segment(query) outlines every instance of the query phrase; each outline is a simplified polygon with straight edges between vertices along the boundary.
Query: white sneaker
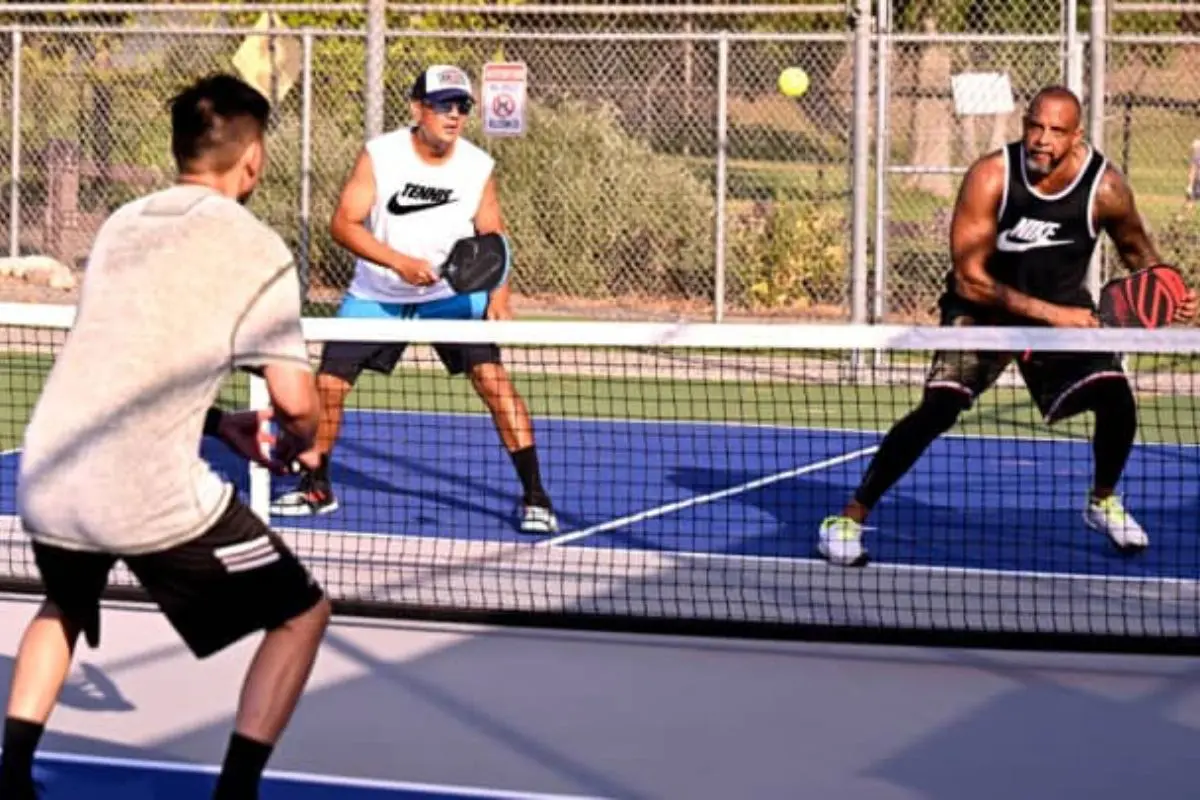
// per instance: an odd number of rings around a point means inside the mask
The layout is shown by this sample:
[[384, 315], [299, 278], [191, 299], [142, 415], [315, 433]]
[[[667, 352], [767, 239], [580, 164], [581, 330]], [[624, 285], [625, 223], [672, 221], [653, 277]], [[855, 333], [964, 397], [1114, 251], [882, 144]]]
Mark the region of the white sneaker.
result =
[[840, 566], [864, 566], [868, 560], [868, 555], [862, 544], [862, 525], [851, 518], [839, 515], [827, 517], [821, 524], [819, 532], [819, 551], [832, 564]]
[[1124, 552], [1136, 552], [1145, 549], [1149, 544], [1147, 534], [1132, 516], [1124, 508], [1119, 498], [1115, 494], [1103, 499], [1090, 498], [1083, 514], [1084, 521], [1090, 528], [1106, 533], [1118, 549]]
[[534, 505], [525, 505], [522, 509], [522, 515], [520, 523], [520, 529], [523, 533], [532, 534], [553, 534], [558, 532], [558, 524], [556, 516], [550, 508]]

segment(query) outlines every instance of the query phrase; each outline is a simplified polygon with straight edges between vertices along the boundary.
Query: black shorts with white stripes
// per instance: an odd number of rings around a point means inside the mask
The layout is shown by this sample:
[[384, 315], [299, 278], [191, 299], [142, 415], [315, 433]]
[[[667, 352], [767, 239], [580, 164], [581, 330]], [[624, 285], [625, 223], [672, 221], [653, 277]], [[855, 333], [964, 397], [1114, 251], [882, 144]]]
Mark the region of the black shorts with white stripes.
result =
[[108, 574], [119, 560], [125, 563], [192, 652], [200, 658], [214, 654], [254, 632], [276, 628], [316, 605], [324, 592], [283, 541], [235, 496], [217, 522], [201, 536], [161, 552], [131, 556], [69, 550], [34, 542], [33, 550], [48, 600], [55, 604], [68, 620], [81, 628], [92, 648], [98, 645], [100, 600], [108, 581]]

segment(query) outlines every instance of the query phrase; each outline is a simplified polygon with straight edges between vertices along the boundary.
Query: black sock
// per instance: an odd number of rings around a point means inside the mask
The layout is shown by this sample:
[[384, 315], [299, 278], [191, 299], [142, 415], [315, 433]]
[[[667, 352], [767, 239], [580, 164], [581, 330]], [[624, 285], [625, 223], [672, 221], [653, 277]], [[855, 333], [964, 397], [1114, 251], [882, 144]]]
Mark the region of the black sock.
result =
[[32, 784], [32, 771], [35, 752], [44, 731], [44, 725], [7, 716], [4, 723], [3, 740], [3, 751], [0, 757], [0, 790], [27, 786]]
[[260, 781], [274, 746], [254, 740], [235, 732], [231, 735], [226, 755], [213, 797], [216, 800], [257, 800]]
[[550, 501], [541, 483], [539, 463], [535, 444], [510, 453], [515, 468], [524, 490], [524, 502], [529, 505], [535, 505], [550, 508]]
[[894, 425], [882, 441], [853, 498], [867, 509], [872, 509], [886, 491], [908, 471], [933, 441], [952, 427], [962, 409], [962, 401], [955, 391], [947, 390], [930, 392], [919, 406]]
[[1107, 380], [1107, 386], [1098, 386], [1097, 401], [1094, 406], [1095, 421], [1093, 443], [1095, 478], [1095, 488], [1108, 492], [1114, 489], [1124, 469], [1136, 437], [1137, 428], [1136, 403], [1126, 383]]
[[330, 453], [322, 453], [319, 457], [319, 462], [317, 466], [311, 470], [313, 477], [319, 481], [327, 483], [329, 480], [329, 471]]

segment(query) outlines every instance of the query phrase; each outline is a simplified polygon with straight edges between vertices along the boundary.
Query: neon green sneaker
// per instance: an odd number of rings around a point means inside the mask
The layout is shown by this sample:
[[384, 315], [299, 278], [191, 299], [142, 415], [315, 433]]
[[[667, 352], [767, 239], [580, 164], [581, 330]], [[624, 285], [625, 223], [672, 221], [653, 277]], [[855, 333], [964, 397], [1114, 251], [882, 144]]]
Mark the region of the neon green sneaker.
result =
[[849, 517], [838, 515], [828, 517], [822, 522], [819, 532], [819, 551], [831, 564], [842, 566], [864, 566], [869, 559], [867, 553], [862, 544], [862, 525]]
[[1139, 524], [1125, 509], [1118, 496], [1114, 494], [1101, 500], [1091, 496], [1083, 513], [1084, 522], [1091, 528], [1106, 533], [1121, 552], [1138, 552], [1148, 547], [1148, 536]]

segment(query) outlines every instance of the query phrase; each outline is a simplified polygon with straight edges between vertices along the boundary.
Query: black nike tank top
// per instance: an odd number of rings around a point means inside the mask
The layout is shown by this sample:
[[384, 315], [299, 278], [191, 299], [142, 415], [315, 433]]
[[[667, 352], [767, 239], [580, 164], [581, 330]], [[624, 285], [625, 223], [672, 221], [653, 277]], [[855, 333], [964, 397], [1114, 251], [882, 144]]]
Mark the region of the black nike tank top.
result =
[[987, 265], [987, 271], [994, 279], [1034, 297], [1057, 304], [1080, 307], [1093, 307], [1094, 303], [1086, 284], [1090, 261], [1099, 238], [1092, 216], [1095, 194], [1106, 164], [1104, 155], [1089, 145], [1089, 155], [1078, 175], [1066, 188], [1053, 195], [1045, 195], [1032, 188], [1026, 174], [1023, 143], [1014, 141], [1005, 148], [1007, 179], [1000, 210], [995, 250]]

